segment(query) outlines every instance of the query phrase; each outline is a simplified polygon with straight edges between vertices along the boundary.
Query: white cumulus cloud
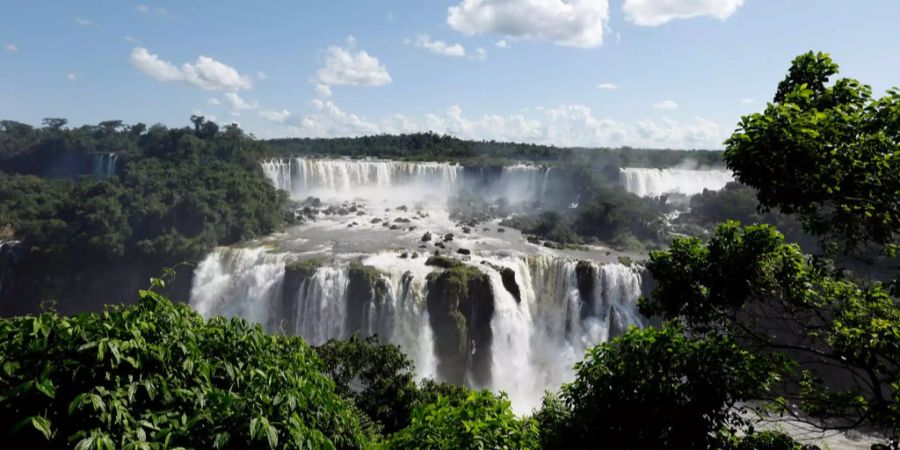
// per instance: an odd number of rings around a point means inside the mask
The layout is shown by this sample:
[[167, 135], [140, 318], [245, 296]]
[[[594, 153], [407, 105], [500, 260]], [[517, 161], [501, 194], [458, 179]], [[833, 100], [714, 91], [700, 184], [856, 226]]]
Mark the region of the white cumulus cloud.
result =
[[4, 44], [3, 50], [9, 52], [18, 52], [19, 50], [18, 46], [14, 44], [10, 43], [9, 43], [5, 45]]
[[208, 99], [208, 103], [213, 106], [218, 106], [222, 103], [217, 99], [218, 98], [212, 97]]
[[463, 0], [459, 4], [448, 9], [447, 23], [453, 28], [467, 35], [482, 33], [496, 33], [511, 37], [551, 41], [560, 45], [588, 48], [601, 46], [609, 18], [609, 9], [608, 0]]
[[144, 73], [161, 82], [183, 81], [205, 90], [236, 91], [252, 88], [251, 76], [242, 75], [235, 69], [212, 58], [205, 56], [199, 56], [194, 64], [184, 63], [180, 68], [167, 61], [161, 59], [155, 54], [151, 54], [146, 48], [137, 47], [132, 50], [130, 59], [132, 64]]
[[671, 100], [663, 100], [652, 105], [654, 109], [665, 110], [673, 110], [678, 109], [679, 105], [675, 102]]
[[618, 89], [618, 87], [615, 83], [601, 83], [597, 85], [597, 88], [603, 90], [614, 90]]
[[723, 20], [729, 17], [743, 4], [743, 0], [626, 0], [623, 6], [623, 10], [628, 20], [640, 26], [658, 26], [677, 19], [686, 19], [701, 16], [708, 16]]
[[323, 84], [317, 84], [315, 88], [315, 92], [318, 97], [322, 98], [326, 98], [331, 97], [332, 93], [330, 86]]
[[365, 51], [355, 49], [356, 41], [351, 35], [347, 40], [347, 47], [331, 46], [326, 50], [326, 57], [325, 66], [317, 71], [316, 80], [319, 84], [334, 85], [381, 86], [391, 83], [392, 79], [384, 65], [375, 57], [370, 55]]
[[380, 127], [376, 124], [368, 121], [364, 118], [344, 111], [330, 100], [320, 100], [316, 99], [311, 102], [316, 111], [303, 117], [296, 126], [290, 128], [294, 134], [302, 136], [326, 136], [333, 137], [356, 136], [380, 133]]
[[249, 102], [242, 98], [235, 92], [226, 92], [224, 95], [229, 107], [230, 113], [235, 116], [239, 116], [242, 111], [247, 110], [256, 109], [259, 105], [255, 102]]
[[499, 48], [508, 48], [509, 46], [508, 42], [505, 40], [501, 39], [495, 43], [495, 46]]
[[436, 54], [454, 57], [466, 57], [466, 49], [460, 44], [449, 44], [440, 40], [432, 40], [429, 35], [420, 33], [412, 43], [417, 47], [422, 48]]
[[265, 119], [271, 122], [278, 123], [285, 123], [292, 114], [287, 110], [276, 111], [264, 110], [260, 110], [259, 115]]
[[76, 80], [77, 79], [77, 75], [74, 73], [68, 73], [66, 76], [67, 80], [72, 81]]
[[260, 71], [258, 71], [256, 75], [259, 80], [266, 80], [268, 79], [268, 75], [264, 72]]

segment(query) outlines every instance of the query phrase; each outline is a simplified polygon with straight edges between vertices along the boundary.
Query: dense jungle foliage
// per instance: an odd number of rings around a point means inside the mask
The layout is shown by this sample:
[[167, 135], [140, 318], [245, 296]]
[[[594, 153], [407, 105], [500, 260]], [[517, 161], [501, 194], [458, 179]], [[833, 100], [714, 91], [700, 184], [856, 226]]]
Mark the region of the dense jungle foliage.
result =
[[[119, 120], [67, 130], [63, 119], [47, 119], [42, 129], [7, 121], [0, 123], [0, 188], [0, 240], [20, 240], [16, 279], [7, 284], [7, 294], [36, 303], [47, 298], [78, 299], [73, 285], [81, 285], [77, 273], [93, 279], [113, 268], [127, 266], [137, 275], [134, 283], [124, 283], [125, 292], [134, 292], [142, 282], [165, 267], [202, 258], [212, 247], [267, 235], [285, 224], [286, 195], [274, 189], [262, 174], [257, 162], [263, 146], [232, 125], [221, 132], [216, 124], [194, 116], [194, 128], [168, 129], [159, 125], [148, 128], [141, 124], [125, 126]], [[38, 281], [31, 275], [41, 271]], [[94, 290], [109, 292], [108, 286]], [[101, 172], [95, 173], [99, 161]]]
[[117, 154], [117, 165], [114, 176], [100, 181], [79, 170], [76, 162], [70, 166], [67, 179], [49, 179], [23, 175], [0, 174], [0, 221], [11, 236], [22, 241], [30, 250], [56, 258], [107, 259], [121, 257], [165, 256], [176, 260], [200, 257], [214, 245], [232, 243], [270, 233], [283, 223], [285, 198], [262, 177], [256, 162], [262, 147], [233, 125], [221, 133], [214, 123], [195, 117], [195, 128], [172, 129], [156, 126], [147, 129], [142, 125], [126, 126], [119, 122], [69, 129], [46, 127], [35, 129], [23, 124], [4, 122], [0, 128], [0, 165], [6, 172], [42, 175], [46, 173], [34, 168], [34, 163], [50, 168], [51, 174], [63, 174], [54, 166], [84, 160], [92, 167], [94, 155]]

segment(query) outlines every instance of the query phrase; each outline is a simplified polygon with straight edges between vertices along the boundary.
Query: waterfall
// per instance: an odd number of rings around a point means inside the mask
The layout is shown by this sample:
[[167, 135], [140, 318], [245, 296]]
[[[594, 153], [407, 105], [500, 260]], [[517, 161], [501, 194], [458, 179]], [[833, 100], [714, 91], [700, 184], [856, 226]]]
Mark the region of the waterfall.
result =
[[117, 166], [118, 154], [114, 153], [107, 153], [105, 154], [98, 154], [94, 155], [94, 163], [93, 171], [94, 177], [99, 179], [110, 178], [116, 176], [117, 170]]
[[[473, 257], [470, 263], [489, 277], [495, 311], [490, 321], [490, 384], [484, 387], [508, 393], [517, 412], [526, 413], [538, 406], [545, 390], [553, 390], [574, 378], [573, 366], [591, 346], [622, 333], [630, 325], [643, 325], [635, 304], [640, 295], [641, 277], [637, 269], [619, 264], [596, 264], [543, 255], [539, 256], [499, 256]], [[210, 254], [196, 269], [190, 304], [204, 316], [239, 316], [262, 324], [270, 331], [299, 335], [315, 346], [331, 338], [345, 338], [354, 331], [347, 328], [350, 304], [356, 304], [347, 293], [351, 275], [346, 263], [337, 262], [314, 267], [301, 281], [291, 283], [285, 276], [289, 255], [258, 248], [220, 248]], [[423, 259], [398, 258], [393, 251], [366, 256], [361, 263], [380, 274], [371, 287], [371, 298], [365, 301], [361, 335], [378, 335], [382, 340], [398, 345], [415, 364], [417, 377], [435, 377], [437, 364], [434, 338], [425, 304], [428, 274], [437, 269], [425, 265]], [[518, 302], [501, 278], [500, 269], [511, 269], [520, 292]]]
[[[346, 329], [349, 275], [347, 265], [319, 266], [295, 287], [285, 283], [286, 253], [273, 253], [262, 247], [237, 249], [219, 248], [206, 257], [196, 268], [190, 299], [191, 306], [205, 317], [219, 316], [240, 317], [262, 324], [271, 332], [282, 332], [301, 336], [312, 345], [319, 345], [333, 338], [347, 338], [352, 331]], [[377, 335], [399, 346], [414, 361], [419, 377], [433, 377], [435, 372], [432, 335], [424, 305], [425, 291], [425, 277], [431, 270], [420, 263], [415, 274], [397, 263], [385, 270], [378, 281], [386, 287], [385, 306], [380, 315], [375, 312], [375, 305], [371, 302], [362, 336]], [[379, 261], [379, 254], [365, 261], [371, 265], [390, 264]]]
[[552, 168], [525, 164], [517, 164], [503, 167], [500, 178], [495, 189], [498, 196], [507, 198], [510, 202], [527, 201], [532, 200], [543, 201], [547, 196], [548, 180]]
[[635, 268], [618, 264], [604, 264], [582, 263], [584, 271], [582, 283], [592, 289], [585, 293], [579, 288], [578, 262], [547, 256], [534, 256], [525, 258], [490, 258], [492, 265], [513, 268], [522, 294], [518, 304], [505, 289], [497, 271], [488, 271], [494, 288], [496, 309], [491, 325], [494, 336], [492, 353], [493, 390], [507, 392], [517, 411], [525, 413], [539, 406], [544, 390], [555, 389], [574, 378], [573, 365], [581, 359], [587, 349], [622, 333], [630, 326], [642, 326], [642, 320], [636, 310], [636, 303], [640, 296], [641, 276]]
[[423, 194], [430, 194], [445, 198], [452, 193], [456, 186], [457, 178], [463, 167], [456, 164], [433, 162], [409, 162], [386, 160], [369, 160], [288, 158], [267, 160], [260, 163], [266, 176], [277, 188], [287, 191], [295, 198], [302, 198], [309, 195], [334, 197], [353, 198], [361, 194], [369, 198], [390, 198], [396, 195], [398, 190], [405, 187], [411, 187], [414, 194], [421, 198]]
[[487, 179], [483, 170], [478, 172], [477, 180], [464, 177], [464, 167], [457, 164], [437, 162], [408, 162], [388, 160], [319, 159], [298, 157], [265, 160], [260, 163], [265, 175], [276, 188], [286, 191], [295, 199], [299, 200], [309, 196], [346, 200], [362, 197], [371, 200], [395, 200], [402, 201], [419, 200], [429, 196], [443, 201], [467, 187], [487, 197], [504, 198], [513, 203], [525, 201], [544, 201], [548, 199], [551, 168], [527, 164], [517, 164], [500, 168], [498, 176]]
[[701, 193], [704, 189], [715, 190], [721, 189], [729, 182], [733, 181], [733, 175], [731, 171], [722, 169], [706, 170], [666, 169], [642, 168], [620, 168], [620, 180], [627, 191], [643, 197], [658, 197], [665, 194], [676, 193], [687, 195], [695, 195]]
[[219, 248], [210, 253], [195, 269], [190, 305], [204, 317], [221, 316], [231, 317], [236, 316], [267, 325], [276, 302], [281, 296], [281, 285], [284, 278], [285, 258], [283, 254], [272, 253], [263, 247], [234, 249]]
[[319, 267], [311, 278], [301, 283], [298, 294], [297, 311], [294, 323], [294, 334], [300, 335], [312, 345], [320, 345], [332, 338], [344, 338], [349, 337], [345, 331], [345, 324], [347, 300], [347, 289], [349, 281], [346, 270], [341, 268], [325, 267]]

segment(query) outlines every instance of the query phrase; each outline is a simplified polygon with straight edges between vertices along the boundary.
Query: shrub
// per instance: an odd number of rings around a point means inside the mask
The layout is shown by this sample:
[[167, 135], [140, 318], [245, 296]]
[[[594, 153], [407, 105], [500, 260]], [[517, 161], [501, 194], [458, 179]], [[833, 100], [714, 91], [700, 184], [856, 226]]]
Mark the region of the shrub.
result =
[[537, 424], [533, 419], [515, 417], [510, 407], [510, 403], [504, 395], [496, 396], [487, 391], [472, 391], [465, 399], [454, 401], [449, 397], [439, 396], [436, 402], [417, 407], [413, 414], [410, 426], [392, 436], [383, 446], [387, 449], [404, 449], [419, 448], [452, 449], [486, 448], [497, 449], [534, 449], [539, 448]]
[[576, 365], [576, 380], [562, 388], [559, 398], [545, 398], [542, 410], [536, 415], [542, 426], [541, 437], [546, 448], [589, 448], [601, 443], [616, 443], [615, 448], [717, 448], [726, 443], [738, 426], [743, 424], [736, 404], [761, 396], [772, 381], [777, 378], [777, 366], [742, 349], [732, 340], [724, 336], [708, 335], [697, 339], [686, 337], [682, 328], [674, 325], [666, 325], [659, 329], [631, 329], [622, 336], [589, 350], [584, 360]]
[[67, 318], [54, 313], [0, 320], [0, 430], [11, 435], [8, 448], [102, 448], [145, 449], [178, 447], [195, 448], [358, 448], [367, 444], [358, 419], [335, 391], [334, 382], [321, 372], [322, 365], [312, 350], [299, 338], [269, 335], [242, 320], [217, 318], [207, 321], [184, 305], [176, 305], [152, 291], [140, 291], [140, 302], [132, 307], [110, 306], [101, 315], [87, 314]]

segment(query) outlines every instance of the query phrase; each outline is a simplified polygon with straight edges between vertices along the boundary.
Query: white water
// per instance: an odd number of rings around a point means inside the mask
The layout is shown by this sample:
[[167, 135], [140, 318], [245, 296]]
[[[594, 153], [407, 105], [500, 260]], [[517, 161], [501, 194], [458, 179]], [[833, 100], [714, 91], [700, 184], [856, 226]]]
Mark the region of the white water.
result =
[[117, 172], [117, 165], [118, 155], [115, 153], [110, 153], [106, 154], [98, 154], [94, 156], [94, 162], [93, 173], [96, 178], [101, 179], [114, 177]]
[[[528, 243], [516, 230], [499, 231], [496, 222], [482, 225], [465, 234], [449, 216], [445, 200], [463, 188], [520, 202], [538, 199], [550, 192], [550, 169], [529, 165], [508, 166], [499, 172], [466, 174], [461, 166], [443, 163], [411, 163], [395, 161], [297, 158], [262, 162], [264, 171], [274, 185], [289, 192], [295, 200], [315, 195], [326, 201], [354, 201], [359, 210], [345, 216], [320, 214], [315, 220], [246, 247], [215, 249], [196, 269], [190, 304], [204, 316], [239, 316], [264, 325], [270, 331], [299, 335], [315, 346], [333, 338], [345, 338], [354, 331], [347, 328], [349, 267], [352, 260], [374, 268], [381, 274], [380, 284], [387, 292], [380, 306], [373, 298], [364, 303], [361, 332], [397, 345], [412, 359], [419, 377], [438, 377], [434, 335], [426, 307], [427, 275], [438, 268], [424, 265], [426, 258], [440, 250], [445, 255], [463, 247], [473, 252], [462, 260], [489, 275], [495, 312], [490, 321], [491, 345], [489, 367], [479, 367], [480, 373], [490, 372], [490, 386], [477, 386], [508, 393], [516, 411], [524, 414], [538, 406], [545, 390], [554, 390], [573, 378], [573, 365], [582, 358], [586, 349], [633, 325], [642, 325], [634, 304], [640, 294], [640, 274], [636, 269], [615, 263], [616, 255], [603, 248], [588, 251], [554, 250]], [[285, 266], [289, 261], [320, 257], [320, 267], [298, 287], [299, 292], [285, 292]], [[604, 261], [590, 265], [593, 290], [582, 299], [576, 271], [579, 260]], [[505, 288], [498, 268], [512, 268], [520, 293], [520, 302]], [[434, 244], [439, 236], [453, 232], [456, 237], [439, 250]], [[382, 225], [399, 217], [411, 220], [395, 231]], [[425, 231], [430, 231], [435, 239], [425, 244], [420, 239]], [[472, 383], [472, 371], [464, 377]], [[409, 211], [396, 207], [409, 204]]]
[[729, 182], [733, 181], [733, 175], [731, 171], [722, 169], [706, 170], [636, 168], [620, 168], [620, 180], [627, 191], [643, 197], [657, 197], [667, 194], [675, 193], [687, 195], [694, 195], [702, 193], [704, 189], [713, 190], [720, 190]]
[[398, 187], [413, 187], [418, 195], [432, 194], [444, 198], [452, 192], [462, 167], [454, 164], [431, 162], [408, 162], [380, 160], [319, 159], [292, 158], [267, 160], [261, 163], [264, 172], [277, 188], [287, 191], [295, 198], [302, 198], [308, 196], [327, 196], [333, 198], [353, 199], [362, 196], [368, 198], [385, 198], [397, 193]]
[[[474, 180], [463, 180], [464, 168], [457, 164], [437, 162], [410, 162], [370, 159], [336, 159], [290, 158], [286, 159], [273, 159], [261, 162], [264, 173], [274, 186], [290, 193], [293, 198], [298, 200], [310, 196], [346, 200], [361, 198], [376, 200], [412, 201], [430, 198], [442, 201], [466, 188], [474, 188]], [[503, 197], [512, 203], [547, 199], [551, 168], [527, 164], [517, 164], [503, 167], [497, 179], [478, 186], [478, 194], [487, 197]], [[480, 178], [486, 178], [482, 172]]]
[[[572, 368], [587, 348], [609, 339], [611, 327], [619, 332], [629, 325], [642, 325], [634, 305], [640, 294], [640, 276], [636, 269], [618, 264], [593, 265], [594, 300], [583, 299], [578, 289], [574, 261], [548, 256], [488, 256], [473, 258], [470, 263], [490, 276], [496, 311], [491, 321], [492, 341], [491, 386], [481, 386], [508, 393], [517, 411], [525, 413], [538, 406], [544, 391], [555, 389], [573, 378]], [[272, 331], [299, 335], [315, 346], [331, 338], [346, 338], [352, 332], [345, 327], [347, 301], [347, 265], [339, 263], [319, 267], [309, 280], [301, 285], [295, 317], [277, 317], [277, 306], [283, 301], [284, 265], [288, 255], [260, 248], [220, 249], [210, 254], [197, 268], [190, 304], [204, 316], [239, 316], [265, 325]], [[379, 317], [372, 313], [362, 334], [378, 336], [401, 347], [414, 363], [419, 377], [435, 377], [434, 341], [425, 304], [427, 274], [436, 269], [425, 265], [424, 260], [399, 258], [395, 253], [386, 252], [370, 256], [362, 262], [378, 269], [389, 287], [385, 313]], [[499, 272], [481, 261], [513, 269], [521, 292], [521, 302], [517, 302], [503, 285]]]
[[320, 267], [313, 275], [310, 280], [303, 282], [300, 287], [299, 298], [296, 317], [294, 321], [294, 333], [303, 337], [312, 345], [320, 345], [332, 338], [342, 338], [349, 337], [345, 331], [345, 325], [348, 278], [346, 271], [336, 267]]
[[521, 201], [538, 200], [543, 200], [547, 198], [548, 190], [548, 183], [552, 169], [544, 167], [527, 164], [518, 164], [510, 166], [504, 166], [498, 185], [495, 190], [499, 195], [504, 197], [513, 203]]
[[491, 264], [513, 268], [521, 290], [521, 303], [517, 303], [505, 289], [497, 271], [488, 270], [495, 295], [496, 310], [491, 324], [493, 333], [492, 366], [493, 391], [506, 391], [518, 411], [528, 411], [538, 406], [543, 393], [573, 379], [572, 366], [580, 360], [587, 349], [610, 338], [610, 327], [619, 335], [629, 326], [642, 326], [642, 321], [636, 311], [636, 302], [640, 295], [640, 276], [636, 269], [619, 264], [591, 265], [594, 288], [594, 300], [582, 298], [577, 285], [576, 261], [544, 256], [523, 258], [486, 258]]

